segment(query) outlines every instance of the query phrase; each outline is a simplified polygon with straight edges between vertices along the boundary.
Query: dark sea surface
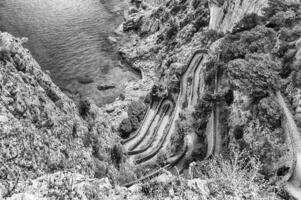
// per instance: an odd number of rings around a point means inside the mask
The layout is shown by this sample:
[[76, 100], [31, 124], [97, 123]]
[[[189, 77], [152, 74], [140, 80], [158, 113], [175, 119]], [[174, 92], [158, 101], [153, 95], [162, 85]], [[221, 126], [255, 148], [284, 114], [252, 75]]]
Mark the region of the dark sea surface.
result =
[[[138, 75], [129, 70], [127, 67], [120, 67], [120, 62], [113, 46], [108, 39], [108, 38], [123, 20], [121, 15], [123, 6], [122, 0], [0, 0], [0, 30], [8, 32], [19, 37], [26, 37], [30, 40], [24, 46], [29, 49], [44, 71], [48, 69], [53, 80], [64, 91], [70, 95], [72, 93], [78, 96], [93, 98], [98, 105], [112, 102], [122, 91], [123, 84], [130, 80], [139, 79]], [[100, 85], [116, 85], [116, 88], [100, 91], [96, 87]]]

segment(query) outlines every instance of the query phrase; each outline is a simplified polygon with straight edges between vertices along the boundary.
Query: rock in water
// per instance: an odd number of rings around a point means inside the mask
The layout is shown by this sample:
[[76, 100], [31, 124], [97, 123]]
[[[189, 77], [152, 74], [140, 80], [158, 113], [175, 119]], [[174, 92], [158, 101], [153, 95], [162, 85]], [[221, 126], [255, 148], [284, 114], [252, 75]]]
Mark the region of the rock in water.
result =
[[97, 89], [101, 91], [106, 90], [113, 89], [117, 87], [114, 85], [99, 85], [98, 84]]
[[80, 77], [78, 78], [78, 82], [82, 84], [89, 84], [94, 82], [94, 79], [91, 77], [87, 75], [86, 75], [82, 77]]

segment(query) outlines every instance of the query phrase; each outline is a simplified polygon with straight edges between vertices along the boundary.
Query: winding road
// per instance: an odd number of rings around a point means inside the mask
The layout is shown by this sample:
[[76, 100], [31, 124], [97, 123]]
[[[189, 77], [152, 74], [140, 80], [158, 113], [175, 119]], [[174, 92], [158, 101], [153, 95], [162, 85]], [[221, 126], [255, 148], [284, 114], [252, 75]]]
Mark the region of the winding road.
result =
[[[185, 109], [192, 108], [197, 102], [204, 90], [204, 80], [203, 76], [204, 62], [208, 57], [204, 54], [208, 51], [201, 50], [194, 53], [181, 78], [180, 89], [176, 102], [171, 98], [167, 98], [156, 102], [152, 102], [140, 127], [130, 138], [122, 141], [130, 162], [131, 162], [137, 165], [144, 165], [156, 162], [159, 153], [162, 149], [167, 150], [171, 142], [171, 139], [176, 130], [176, 125], [180, 112]], [[193, 137], [189, 134], [185, 139], [183, 148], [178, 154], [166, 159], [166, 165], [160, 170], [169, 169], [179, 164], [182, 165], [181, 160], [192, 152], [193, 146]], [[149, 175], [153, 176], [156, 172]], [[148, 176], [143, 178], [148, 178]]]
[[296, 199], [301, 200], [301, 138], [300, 133], [293, 117], [280, 91], [276, 91], [276, 96], [277, 100], [284, 114], [283, 128], [284, 128], [286, 134], [293, 152], [293, 163], [284, 181], [286, 181], [286, 188], [289, 193], [296, 198]]
[[[217, 155], [221, 152], [222, 146], [221, 128], [220, 125], [219, 121], [220, 117], [220, 106], [216, 104], [215, 104], [214, 108], [212, 112], [206, 127], [207, 141], [208, 145], [207, 150], [206, 159], [210, 157], [210, 156]], [[215, 84], [214, 93], [218, 93], [219, 92], [220, 82], [221, 81], [219, 75], [218, 77], [218, 72], [216, 72], [215, 77]]]
[[[130, 161], [137, 165], [145, 165], [151, 163], [155, 163], [160, 150], [167, 150], [171, 142], [171, 138], [176, 131], [176, 125], [180, 112], [185, 109], [190, 109], [194, 107], [198, 100], [204, 92], [205, 88], [203, 73], [204, 63], [207, 59], [207, 55], [201, 51], [197, 51], [192, 57], [181, 79], [180, 90], [176, 103], [170, 97], [156, 102], [152, 102], [140, 127], [131, 137], [121, 142], [125, 148], [129, 157]], [[284, 114], [284, 118], [282, 124], [293, 152], [293, 161], [288, 174], [283, 178], [286, 183], [286, 188], [289, 193], [297, 199], [301, 200], [301, 137], [298, 128], [290, 111], [280, 91], [276, 91], [276, 98], [278, 103]], [[195, 139], [193, 134], [188, 134], [185, 138], [182, 149], [177, 155], [171, 156], [166, 160], [165, 165], [156, 171], [133, 182], [124, 185], [128, 187], [136, 183], [145, 181], [157, 176], [167, 170], [169, 170], [176, 166], [181, 168], [184, 164], [184, 159], [192, 154]], [[219, 153], [222, 143], [222, 139], [220, 135], [219, 117], [220, 113], [220, 109], [217, 104], [212, 112], [206, 130], [208, 142], [207, 158], [211, 156]], [[215, 87], [214, 92], [217, 93], [219, 89], [220, 79], [216, 73], [215, 82]]]

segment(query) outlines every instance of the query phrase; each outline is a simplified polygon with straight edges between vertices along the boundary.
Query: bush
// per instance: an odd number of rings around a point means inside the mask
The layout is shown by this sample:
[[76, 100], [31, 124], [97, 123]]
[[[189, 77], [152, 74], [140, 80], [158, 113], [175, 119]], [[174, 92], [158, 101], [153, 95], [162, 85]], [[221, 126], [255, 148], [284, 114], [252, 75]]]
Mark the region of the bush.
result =
[[157, 158], [157, 162], [156, 163], [161, 167], [162, 167], [166, 164], [167, 158], [167, 154], [165, 150], [161, 150], [158, 155]]
[[133, 129], [131, 121], [127, 118], [125, 120], [124, 118], [120, 124], [119, 128], [120, 136], [123, 138], [128, 138], [131, 132], [132, 134], [133, 130]]
[[10, 50], [6, 49], [0, 49], [0, 60], [4, 62], [6, 65], [7, 61], [11, 61], [12, 59], [12, 54]]
[[128, 108], [128, 114], [129, 118], [137, 118], [139, 123], [143, 118], [144, 116], [146, 111], [146, 107], [144, 103], [140, 100], [136, 101], [131, 102], [131, 103]]
[[120, 168], [120, 164], [122, 163], [123, 159], [123, 154], [122, 145], [120, 144], [115, 144], [111, 150], [111, 159], [114, 164], [117, 168]]
[[139, 128], [140, 124], [140, 123], [143, 119], [146, 112], [146, 107], [144, 103], [140, 100], [136, 101], [134, 101], [130, 103], [127, 113], [128, 113], [128, 118], [122, 120], [122, 121], [119, 126], [120, 137], [125, 138], [129, 137], [130, 133], [131, 133]]
[[246, 199], [250, 200], [277, 199], [275, 192], [275, 188], [268, 184], [263, 178], [260, 173], [261, 168], [262, 166], [258, 159], [250, 156], [248, 153], [244, 152], [239, 153], [237, 152], [232, 152], [231, 157], [227, 159], [223, 157], [214, 157], [213, 159], [200, 162], [193, 166], [190, 170], [194, 178], [198, 178], [210, 180], [208, 183], [208, 187], [210, 191], [210, 196], [215, 199]]
[[204, 36], [203, 42], [206, 43], [208, 43], [210, 40], [210, 42], [214, 42], [219, 39], [223, 37], [225, 35], [221, 32], [219, 32], [215, 30], [214, 30], [211, 29], [207, 30], [203, 32]]
[[269, 90], [271, 91], [279, 89], [281, 85], [279, 73], [281, 69], [281, 65], [274, 61], [270, 60], [268, 56], [260, 54], [251, 54], [253, 55], [248, 55], [246, 59], [236, 59], [232, 61], [228, 64], [227, 72], [226, 73], [230, 81], [231, 86], [235, 89], [237, 89], [247, 94], [251, 94], [256, 91], [265, 91]]
[[291, 10], [297, 13], [300, 7], [300, 4], [298, 3], [287, 3], [286, 1], [280, 0], [268, 0], [269, 6], [263, 9], [264, 13], [264, 15], [266, 18], [270, 18], [279, 12], [285, 12], [289, 10]]
[[89, 101], [87, 99], [85, 100], [81, 99], [79, 102], [79, 107], [78, 105], [79, 113], [82, 117], [87, 117], [89, 113], [90, 109], [91, 106]]
[[172, 151], [173, 153], [177, 153], [182, 150], [182, 148], [184, 144], [185, 136], [193, 131], [192, 128], [192, 123], [194, 122], [191, 116], [191, 113], [187, 113], [180, 113], [180, 115], [179, 119], [176, 124], [176, 131], [173, 135], [171, 139], [171, 143], [173, 144]]
[[176, 35], [178, 31], [178, 24], [177, 26], [176, 22], [172, 21], [169, 23], [169, 27], [167, 29], [165, 38], [168, 40], [172, 39], [175, 35], [176, 37]]
[[106, 163], [102, 161], [97, 160], [99, 159], [95, 159], [95, 171], [94, 178], [98, 178], [99, 179], [103, 178], [107, 176], [107, 163]]
[[263, 24], [264, 18], [260, 16], [255, 13], [250, 13], [252, 14], [248, 14], [245, 16], [234, 26], [233, 31], [234, 32], [238, 32], [252, 29], [253, 28], [259, 24]]
[[228, 35], [224, 38], [222, 43], [220, 47], [221, 47], [220, 57], [221, 61], [226, 63], [231, 60], [238, 58], [244, 58], [246, 54], [257, 53], [270, 53], [273, 48], [275, 44], [276, 33], [273, 29], [258, 25], [254, 28], [249, 31], [244, 31], [236, 34], [232, 34]]
[[129, 166], [125, 164], [123, 164], [120, 168], [118, 172], [113, 178], [115, 178], [118, 184], [120, 185], [127, 184], [133, 181], [137, 178], [135, 174], [132, 170], [132, 166]]
[[155, 99], [163, 99], [167, 97], [168, 95], [168, 90], [166, 85], [162, 83], [158, 83], [154, 85], [151, 90], [151, 96]]
[[177, 77], [176, 75], [172, 75], [168, 80], [168, 90], [174, 93], [178, 92], [180, 89], [180, 81]]
[[192, 115], [194, 119], [193, 127], [195, 131], [198, 135], [202, 137], [206, 129], [207, 124], [209, 120], [211, 113], [213, 109], [213, 102], [210, 102], [210, 97], [207, 97], [211, 95], [207, 93], [206, 93], [202, 99], [200, 99], [195, 107], [195, 111], [192, 114]]

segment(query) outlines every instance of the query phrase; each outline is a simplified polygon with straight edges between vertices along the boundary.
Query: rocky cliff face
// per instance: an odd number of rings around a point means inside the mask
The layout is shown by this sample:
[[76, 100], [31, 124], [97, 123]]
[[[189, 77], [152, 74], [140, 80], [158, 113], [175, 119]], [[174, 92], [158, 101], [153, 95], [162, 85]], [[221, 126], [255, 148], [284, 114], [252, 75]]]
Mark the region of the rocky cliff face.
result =
[[262, 9], [268, 5], [268, 0], [258, 0], [254, 1], [250, 0], [242, 0], [244, 1], [239, 0], [223, 1], [224, 0], [218, 1], [213, 1], [215, 0], [211, 1], [210, 2], [210, 20], [209, 29], [212, 29], [223, 32], [231, 32], [234, 27], [237, 23], [241, 21], [244, 16], [253, 13], [255, 13], [262, 16], [263, 15], [262, 10]]
[[0, 183], [3, 196], [8, 195], [22, 183], [27, 180], [36, 178], [42, 175], [64, 170], [80, 173], [90, 177], [94, 177], [97, 170], [97, 162], [103, 162], [104, 166], [108, 162], [107, 155], [108, 151], [114, 142], [115, 138], [108, 123], [96, 106], [91, 103], [87, 103], [79, 109], [51, 80], [49, 76], [43, 72], [37, 62], [33, 59], [28, 50], [22, 47], [23, 40], [16, 38], [9, 34], [0, 32], [0, 141], [0, 160], [1, 164], [0, 169]]

